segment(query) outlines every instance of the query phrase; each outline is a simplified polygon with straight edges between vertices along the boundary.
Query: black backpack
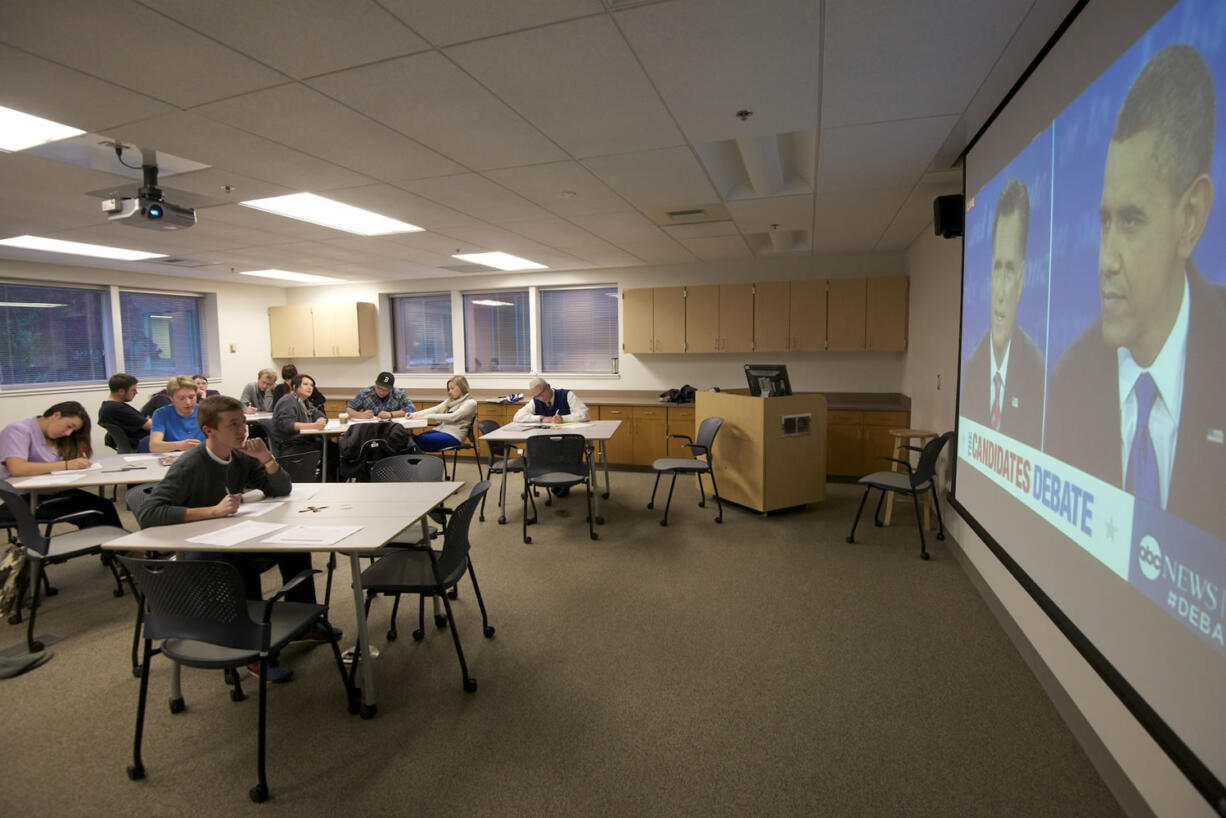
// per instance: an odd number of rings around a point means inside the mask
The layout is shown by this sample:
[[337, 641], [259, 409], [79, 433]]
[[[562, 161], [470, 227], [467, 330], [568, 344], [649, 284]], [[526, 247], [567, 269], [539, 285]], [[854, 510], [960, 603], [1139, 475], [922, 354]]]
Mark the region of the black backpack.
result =
[[354, 479], [359, 482], [368, 482], [371, 464], [389, 455], [416, 452], [418, 448], [411, 432], [398, 423], [386, 421], [374, 423], [353, 424], [346, 431], [339, 444], [339, 458], [337, 478], [343, 481]]

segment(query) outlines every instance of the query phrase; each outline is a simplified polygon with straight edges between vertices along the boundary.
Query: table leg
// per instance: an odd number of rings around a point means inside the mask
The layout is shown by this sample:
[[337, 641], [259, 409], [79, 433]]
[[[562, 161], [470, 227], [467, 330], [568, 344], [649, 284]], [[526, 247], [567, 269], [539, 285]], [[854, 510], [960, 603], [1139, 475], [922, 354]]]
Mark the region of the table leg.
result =
[[500, 515], [498, 521], [499, 524], [506, 524], [505, 507], [506, 494], [505, 489], [506, 482], [509, 476], [508, 468], [509, 464], [509, 452], [511, 447], [509, 443], [504, 443], [503, 452], [503, 467], [499, 505]]
[[363, 718], [372, 718], [376, 712], [376, 702], [373, 666], [363, 592], [360, 578], [361, 570], [359, 555], [355, 552], [350, 554], [353, 591], [358, 632], [358, 647], [361, 654], [362, 674]]
[[[889, 491], [887, 496], [883, 521], [884, 525], [889, 526], [891, 522], [893, 508], [895, 496], [895, 492]], [[897, 459], [903, 458], [903, 440], [900, 438], [896, 438], [892, 456]], [[891, 470], [896, 472], [900, 470], [897, 463], [891, 463]]]
[[326, 483], [328, 470], [327, 469], [327, 434], [321, 434], [320, 437], [322, 446], [321, 453], [321, 472], [320, 479], [321, 483]]
[[604, 520], [600, 513], [599, 505], [601, 496], [598, 487], [596, 456], [594, 446], [589, 445], [588, 452], [588, 458], [590, 486], [593, 497], [593, 513], [594, 517], [593, 521], [597, 524], [604, 525]]
[[607, 500], [610, 496], [610, 491], [609, 472], [607, 456], [607, 441], [601, 440], [599, 442], [605, 477], [605, 490], [603, 497]]

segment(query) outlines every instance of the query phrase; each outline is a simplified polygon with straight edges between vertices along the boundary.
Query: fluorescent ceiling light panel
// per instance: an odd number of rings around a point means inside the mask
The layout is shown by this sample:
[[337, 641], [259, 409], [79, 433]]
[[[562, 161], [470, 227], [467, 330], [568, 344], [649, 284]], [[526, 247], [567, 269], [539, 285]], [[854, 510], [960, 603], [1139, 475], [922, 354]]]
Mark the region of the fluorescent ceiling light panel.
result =
[[481, 253], [452, 254], [454, 258], [506, 271], [516, 271], [548, 269], [547, 266], [502, 252], [487, 252]]
[[339, 283], [345, 281], [338, 278], [273, 269], [246, 271], [239, 273], [243, 275], [307, 283]]
[[513, 303], [495, 300], [475, 300], [470, 302], [475, 305], [490, 306], [490, 307], [509, 306], [514, 306]]
[[239, 202], [244, 206], [364, 236], [372, 236], [424, 231], [423, 228], [356, 207], [309, 193], [296, 193], [287, 195]]
[[55, 308], [66, 307], [66, 304], [24, 302], [0, 302], [0, 308]]
[[84, 134], [85, 131], [5, 107], [0, 106], [0, 150], [12, 152]]
[[67, 241], [26, 235], [0, 240], [0, 245], [50, 252], [131, 261], [139, 261], [164, 257], [165, 254], [139, 251], [107, 246]]

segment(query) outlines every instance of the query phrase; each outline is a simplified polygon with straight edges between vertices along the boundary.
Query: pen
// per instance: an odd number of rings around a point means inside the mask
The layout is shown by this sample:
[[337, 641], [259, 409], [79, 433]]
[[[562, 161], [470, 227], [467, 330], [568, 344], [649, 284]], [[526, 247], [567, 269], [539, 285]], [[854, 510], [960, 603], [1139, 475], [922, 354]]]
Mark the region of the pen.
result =
[[103, 473], [109, 473], [124, 472], [132, 470], [145, 469], [145, 466], [126, 466], [118, 469], [108, 470], [104, 470]]

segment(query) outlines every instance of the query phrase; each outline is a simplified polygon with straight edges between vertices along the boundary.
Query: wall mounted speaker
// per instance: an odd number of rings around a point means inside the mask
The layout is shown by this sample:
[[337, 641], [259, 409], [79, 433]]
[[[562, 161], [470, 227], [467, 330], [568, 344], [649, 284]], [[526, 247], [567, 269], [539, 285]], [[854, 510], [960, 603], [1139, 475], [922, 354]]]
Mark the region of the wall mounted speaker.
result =
[[964, 200], [961, 194], [937, 196], [933, 201], [934, 217], [934, 230], [936, 235], [949, 239], [963, 236], [964, 218]]

